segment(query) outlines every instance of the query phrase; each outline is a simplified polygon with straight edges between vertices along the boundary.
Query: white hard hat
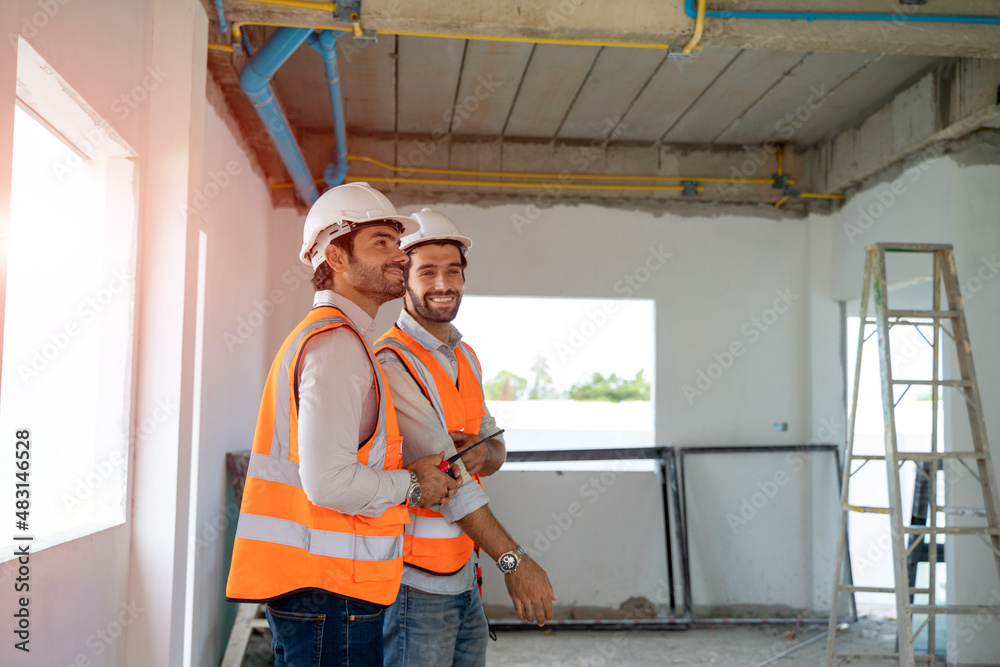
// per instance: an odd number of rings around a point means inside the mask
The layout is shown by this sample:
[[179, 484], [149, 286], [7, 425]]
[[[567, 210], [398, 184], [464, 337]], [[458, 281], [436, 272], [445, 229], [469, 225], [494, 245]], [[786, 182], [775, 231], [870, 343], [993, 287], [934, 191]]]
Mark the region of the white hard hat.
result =
[[411, 217], [399, 215], [387, 197], [364, 182], [354, 182], [332, 188], [320, 196], [310, 209], [306, 217], [303, 230], [303, 243], [299, 258], [314, 269], [321, 265], [325, 258], [324, 250], [333, 239], [370, 224], [395, 224], [401, 237], [419, 231], [419, 224]]
[[461, 234], [454, 222], [443, 214], [428, 208], [424, 208], [420, 211], [410, 216], [419, 223], [419, 230], [401, 239], [401, 249], [405, 252], [420, 244], [431, 242], [450, 241], [456, 242], [460, 247], [462, 254], [466, 254], [472, 243], [471, 239]]

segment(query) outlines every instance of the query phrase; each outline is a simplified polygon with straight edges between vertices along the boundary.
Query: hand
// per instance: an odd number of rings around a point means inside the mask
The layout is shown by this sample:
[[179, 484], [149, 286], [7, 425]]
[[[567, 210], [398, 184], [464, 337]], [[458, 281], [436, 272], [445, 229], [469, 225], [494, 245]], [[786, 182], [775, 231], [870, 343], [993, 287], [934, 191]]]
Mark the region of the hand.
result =
[[[484, 469], [489, 458], [491, 443], [487, 442], [458, 459], [462, 461], [470, 477], [481, 472]], [[459, 453], [465, 449], [479, 441], [482, 438], [477, 434], [467, 434], [463, 432], [450, 432], [449, 434], [454, 442], [455, 446]]]
[[517, 616], [521, 621], [535, 622], [540, 626], [544, 625], [546, 621], [551, 621], [553, 617], [552, 601], [557, 599], [546, 572], [536, 563], [526, 555], [521, 560], [520, 564], [515, 572], [503, 576]]
[[451, 496], [455, 494], [459, 482], [448, 474], [439, 470], [438, 466], [445, 457], [444, 452], [435, 455], [425, 456], [411, 463], [407, 468], [416, 474], [421, 487], [421, 496], [415, 507], [426, 508], [436, 504], [447, 504]]

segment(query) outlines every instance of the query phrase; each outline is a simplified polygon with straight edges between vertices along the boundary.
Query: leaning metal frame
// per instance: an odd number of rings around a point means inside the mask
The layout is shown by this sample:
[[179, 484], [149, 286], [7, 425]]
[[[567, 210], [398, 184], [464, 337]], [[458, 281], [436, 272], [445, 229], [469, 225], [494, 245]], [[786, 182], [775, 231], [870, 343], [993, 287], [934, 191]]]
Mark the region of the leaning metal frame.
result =
[[[804, 445], [768, 445], [713, 447], [689, 447], [679, 448], [681, 514], [682, 529], [685, 539], [681, 542], [683, 571], [685, 616], [693, 623], [712, 624], [730, 623], [734, 624], [755, 623], [775, 624], [784, 623], [827, 623], [829, 618], [720, 618], [700, 619], [695, 616], [692, 605], [689, 551], [687, 536], [686, 485], [685, 456], [693, 454], [735, 454], [792, 452], [798, 451], [813, 452], [832, 452], [836, 464], [838, 489], [842, 483], [842, 466], [837, 445], [829, 444]], [[853, 622], [858, 621], [855, 595], [850, 596], [850, 616], [841, 620]], [[853, 573], [849, 557], [847, 563], [848, 582], [853, 583]], [[849, 555], [849, 542], [845, 542], [845, 550]]]
[[[681, 448], [670, 446], [638, 448], [520, 451], [508, 451], [506, 461], [511, 462], [527, 462], [633, 460], [656, 460], [661, 486], [661, 498], [664, 520], [670, 615], [666, 618], [650, 619], [557, 619], [546, 625], [567, 629], [595, 629], [604, 630], [639, 629], [652, 630], [687, 629], [693, 624], [776, 624], [826, 622], [828, 619], [792, 618], [721, 618], [699, 619], [694, 616], [692, 604], [683, 459], [686, 454], [701, 454], [812, 451], [828, 451], [833, 453], [837, 465], [838, 489], [842, 475], [841, 464], [836, 445], [777, 445], [771, 446], [719, 447], [703, 447]], [[670, 504], [674, 511], [676, 538], [681, 557], [683, 596], [683, 615], [678, 616], [674, 582], [673, 548], [671, 536]], [[489, 621], [492, 628], [505, 630], [538, 628], [535, 624], [523, 622], [517, 619], [497, 619]], [[854, 595], [850, 597], [851, 617], [843, 620], [857, 621], [857, 617]], [[848, 580], [853, 579], [848, 558]]]

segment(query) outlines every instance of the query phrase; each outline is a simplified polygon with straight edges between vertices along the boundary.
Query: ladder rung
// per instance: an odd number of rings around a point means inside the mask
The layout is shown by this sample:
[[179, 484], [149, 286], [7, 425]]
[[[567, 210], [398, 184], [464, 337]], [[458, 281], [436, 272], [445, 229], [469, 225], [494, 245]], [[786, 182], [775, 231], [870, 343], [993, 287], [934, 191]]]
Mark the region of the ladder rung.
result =
[[896, 458], [900, 460], [925, 461], [930, 461], [946, 459], [960, 459], [964, 458], [975, 459], [986, 459], [986, 454], [982, 452], [962, 451], [951, 451], [947, 452], [897, 452]]
[[879, 249], [886, 252], [902, 251], [909, 252], [919, 252], [930, 253], [940, 251], [949, 251], [953, 249], [953, 244], [947, 244], [915, 243], [899, 242], [879, 242], [865, 247], [867, 252]]
[[874, 507], [850, 505], [851, 504], [842, 504], [842, 509], [855, 512], [862, 513], [891, 514], [891, 508]]
[[[962, 451], [959, 452], [952, 451], [948, 452], [896, 452], [895, 456], [897, 460], [922, 461], [930, 461], [948, 459], [965, 459], [981, 460], [986, 458], [986, 454], [982, 452]], [[852, 455], [851, 460], [883, 461], [887, 458], [883, 455]]]
[[910, 608], [911, 613], [929, 614], [993, 614], [1000, 615], [1000, 607], [996, 606], [978, 605], [911, 605]]
[[[960, 316], [960, 312], [956, 310], [901, 310], [891, 309], [886, 311], [887, 317], [909, 317], [932, 318], [955, 318]], [[928, 323], [913, 323], [919, 325]]]
[[929, 386], [933, 385], [946, 386], [971, 386], [971, 381], [967, 380], [915, 380], [911, 379], [903, 380], [894, 379], [891, 383], [902, 385], [924, 385]]
[[908, 526], [903, 528], [903, 533], [914, 534], [921, 534], [925, 535], [932, 534], [973, 534], [1000, 535], [1000, 530], [987, 527], [966, 527], [954, 526], [928, 527]]
[[890, 660], [899, 661], [899, 653], [885, 654], [872, 654], [850, 653], [835, 653], [833, 657], [836, 659], [857, 660]]
[[[893, 587], [858, 586], [845, 584], [837, 584], [837, 592], [851, 592], [876, 593], [895, 594], [897, 590]], [[908, 590], [910, 594], [929, 594], [929, 588], [913, 588]]]

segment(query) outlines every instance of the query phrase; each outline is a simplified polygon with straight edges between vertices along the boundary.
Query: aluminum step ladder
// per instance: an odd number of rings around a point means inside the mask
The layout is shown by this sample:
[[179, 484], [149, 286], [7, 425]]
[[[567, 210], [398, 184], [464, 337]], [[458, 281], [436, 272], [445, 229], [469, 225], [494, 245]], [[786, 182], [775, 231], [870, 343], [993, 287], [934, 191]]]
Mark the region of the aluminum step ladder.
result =
[[[856, 660], [885, 660], [897, 662], [901, 667], [913, 667], [919, 662], [934, 665], [936, 616], [948, 614], [1000, 614], [1000, 606], [937, 604], [935, 599], [939, 536], [946, 540], [956, 535], [976, 535], [993, 551], [997, 580], [984, 582], [985, 587], [1000, 581], [1000, 541], [998, 489], [992, 464], [952, 246], [945, 244], [878, 243], [867, 247], [854, 382], [841, 500], [841, 513], [826, 665], [845, 665]], [[897, 652], [878, 654], [835, 653], [838, 602], [841, 594], [857, 592], [886, 593], [895, 595], [898, 631]], [[889, 515], [894, 577], [894, 587], [858, 586], [842, 583], [843, 559], [849, 513], [854, 512]], [[861, 455], [853, 453], [863, 345], [877, 331], [886, 448], [884, 455]], [[887, 300], [886, 253], [920, 253], [932, 256], [932, 310], [903, 310], [890, 308]], [[915, 386], [930, 387], [933, 419], [929, 452], [900, 451], [897, 446], [896, 407], [909, 389]], [[893, 376], [889, 337], [891, 327], [913, 326], [932, 349], [933, 365], [930, 379], [899, 379]], [[965, 401], [971, 428], [972, 449], [968, 451], [944, 451], [937, 437], [940, 389], [952, 386]], [[938, 473], [947, 467], [962, 466], [982, 488], [982, 508], [947, 507], [938, 504]], [[873, 461], [884, 463], [887, 475], [889, 507], [872, 507], [850, 504], [850, 480], [862, 467]], [[923, 525], [904, 525], [900, 487], [900, 468], [906, 460], [916, 463], [918, 474], [926, 477], [926, 501], [929, 505]], [[912, 586], [908, 570], [914, 549], [926, 543], [930, 582], [927, 587]], [[943, 336], [952, 338], [961, 377], [942, 379], [939, 375]], [[976, 526], [941, 524], [938, 514], [979, 518]], [[927, 627], [927, 655], [914, 654], [914, 638]], [[874, 318], [868, 319], [869, 294], [874, 294]], [[926, 595], [928, 604], [913, 604], [913, 595]], [[914, 629], [914, 614], [927, 617]], [[942, 310], [942, 287], [948, 306]], [[877, 325], [866, 337], [866, 325]]]

